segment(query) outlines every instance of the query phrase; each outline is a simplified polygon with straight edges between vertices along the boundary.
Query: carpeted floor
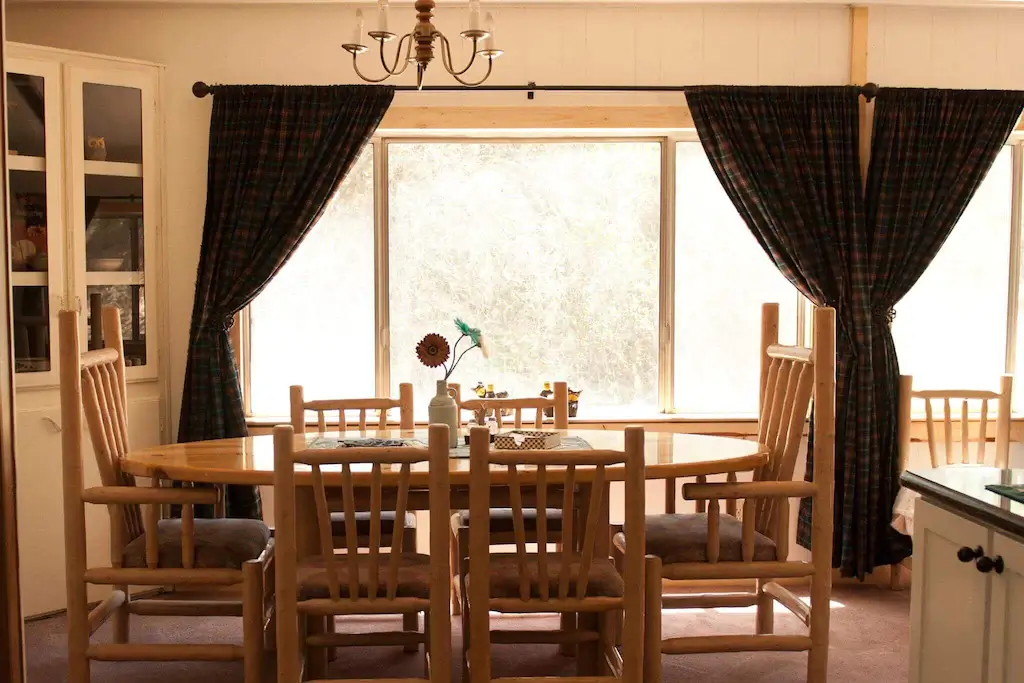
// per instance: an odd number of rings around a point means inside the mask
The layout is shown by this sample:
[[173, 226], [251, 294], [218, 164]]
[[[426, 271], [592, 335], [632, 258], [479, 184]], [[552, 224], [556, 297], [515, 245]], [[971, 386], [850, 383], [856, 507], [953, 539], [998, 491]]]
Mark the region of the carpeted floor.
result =
[[[870, 587], [847, 587], [834, 589], [829, 666], [831, 683], [903, 683], [907, 680], [909, 653], [909, 591], [896, 592]], [[737, 683], [794, 683], [805, 680], [806, 655], [799, 653], [745, 653], [664, 657], [664, 682]], [[242, 683], [241, 665], [236, 663], [92, 663], [92, 680], [96, 683]], [[163, 617], [135, 617], [132, 630], [138, 642], [239, 642], [241, 625], [238, 619], [211, 618], [206, 620]], [[28, 683], [55, 683], [66, 681], [64, 618], [56, 617], [26, 624], [26, 650], [28, 662]], [[373, 677], [387, 678], [422, 675], [422, 658], [391, 648], [349, 648], [332, 664], [331, 675], [340, 678]], [[495, 646], [494, 651], [494, 676], [573, 675], [572, 660], [558, 654], [554, 646]], [[746, 633], [753, 631], [753, 609], [690, 610], [666, 614], [664, 635]], [[504, 618], [502, 628], [544, 628], [558, 624], [555, 616], [531, 618]], [[783, 608], [776, 607], [776, 633], [798, 633], [803, 626]], [[377, 618], [359, 621], [360, 630], [393, 630], [396, 621]], [[109, 623], [94, 636], [94, 642], [108, 642], [110, 636]], [[453, 635], [457, 663], [461, 638], [457, 626]]]

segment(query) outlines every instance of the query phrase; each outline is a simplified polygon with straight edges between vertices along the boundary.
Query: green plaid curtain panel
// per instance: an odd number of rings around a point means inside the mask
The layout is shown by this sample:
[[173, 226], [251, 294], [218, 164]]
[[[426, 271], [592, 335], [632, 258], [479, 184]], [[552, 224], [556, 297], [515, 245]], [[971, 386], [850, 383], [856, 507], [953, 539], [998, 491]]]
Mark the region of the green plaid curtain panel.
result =
[[[909, 540], [888, 526], [898, 486], [896, 424], [898, 365], [889, 326], [893, 306], [910, 289], [938, 251], [986, 173], [1024, 106], [1023, 93], [882, 89], [876, 101], [872, 153], [866, 193], [860, 192], [857, 87], [767, 88], [706, 87], [687, 90], [687, 99], [703, 146], [729, 196], [758, 241], [786, 277], [815, 304], [833, 306], [837, 311], [836, 459], [834, 564], [847, 576], [864, 577], [873, 567], [901, 560], [910, 554]], [[810, 501], [801, 504], [798, 541], [809, 547]], [[807, 477], [813, 467], [809, 448]]]
[[[856, 388], [862, 375], [856, 361], [851, 265], [860, 258], [863, 214], [858, 142], [859, 136], [858, 87], [699, 87], [685, 92], [700, 140], [726, 192], [759, 243], [781, 272], [816, 305], [833, 307], [837, 310], [836, 495], [845, 489], [843, 462], [856, 460], [863, 445], [848, 437], [851, 408], [856, 406]], [[841, 552], [840, 502], [836, 502], [836, 558]]]
[[[209, 148], [207, 203], [191, 328], [178, 436], [180, 442], [245, 436], [247, 432], [238, 375], [228, 333], [234, 315], [249, 303], [279, 270], [323, 212], [328, 201], [375, 130], [394, 97], [393, 87], [357, 85], [343, 86], [221, 86], [214, 95]], [[228, 487], [227, 516], [260, 518], [260, 498], [255, 487]]]
[[897, 415], [899, 366], [889, 324], [894, 308], [920, 278], [954, 228], [993, 163], [1024, 109], [1024, 92], [882, 88], [875, 103], [871, 154], [865, 192], [865, 245], [854, 294], [871, 314], [859, 330], [861, 354], [868, 366], [873, 392], [871, 409], [858, 414], [855, 426], [858, 441], [867, 441], [869, 448], [852, 463], [844, 463], [848, 480], [841, 510], [845, 546], [841, 565], [845, 574], [861, 575], [876, 566], [904, 559], [911, 553], [909, 538], [895, 532], [890, 525], [892, 507], [899, 489]]

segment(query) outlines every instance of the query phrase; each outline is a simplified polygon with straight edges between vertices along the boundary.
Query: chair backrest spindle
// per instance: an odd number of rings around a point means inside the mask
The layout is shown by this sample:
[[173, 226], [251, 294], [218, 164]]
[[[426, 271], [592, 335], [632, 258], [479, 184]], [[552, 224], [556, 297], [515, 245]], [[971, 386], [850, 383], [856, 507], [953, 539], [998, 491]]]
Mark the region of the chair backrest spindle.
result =
[[[1005, 468], [1008, 462], [1010, 417], [1013, 380], [1011, 375], [1001, 376], [999, 391], [968, 389], [913, 390], [913, 376], [905, 375], [900, 377], [898, 421], [899, 425], [900, 471], [908, 468], [912, 442], [913, 407], [915, 400], [924, 404], [926, 440], [931, 467], [959, 464], [986, 464], [988, 457], [988, 438], [990, 402], [997, 402], [993, 465]], [[937, 435], [935, 402], [942, 405], [941, 425], [943, 462], [940, 459], [940, 443]], [[972, 433], [973, 407], [977, 406], [977, 431]], [[959, 402], [959, 419], [954, 418], [953, 402]], [[961, 444], [958, 450], [955, 442], [958, 437]]]

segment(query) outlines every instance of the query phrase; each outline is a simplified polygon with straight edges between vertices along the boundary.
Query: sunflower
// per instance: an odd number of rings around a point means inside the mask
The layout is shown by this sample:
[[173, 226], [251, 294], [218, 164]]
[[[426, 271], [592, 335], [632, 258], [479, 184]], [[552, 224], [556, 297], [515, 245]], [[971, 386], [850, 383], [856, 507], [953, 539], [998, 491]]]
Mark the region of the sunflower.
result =
[[442, 336], [435, 333], [431, 333], [426, 335], [418, 344], [416, 348], [417, 355], [421, 363], [425, 366], [433, 368], [441, 365], [448, 360], [450, 351], [448, 341]]

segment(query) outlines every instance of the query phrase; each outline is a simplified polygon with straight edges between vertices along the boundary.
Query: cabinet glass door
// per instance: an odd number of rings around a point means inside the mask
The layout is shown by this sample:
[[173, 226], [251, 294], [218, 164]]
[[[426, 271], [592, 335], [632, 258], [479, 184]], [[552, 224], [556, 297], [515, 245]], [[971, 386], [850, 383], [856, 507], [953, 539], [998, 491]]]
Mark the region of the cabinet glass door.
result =
[[128, 377], [156, 376], [151, 336], [147, 336], [147, 309], [146, 284], [153, 261], [151, 236], [157, 213], [153, 204], [155, 176], [147, 173], [152, 165], [155, 104], [155, 85], [148, 74], [129, 72], [103, 72], [71, 68], [68, 80], [74, 120], [71, 129], [73, 163], [76, 254], [76, 289], [82, 298], [88, 348], [100, 348], [103, 344], [98, 307], [115, 304], [120, 310]]
[[11, 223], [12, 311], [16, 381], [19, 386], [56, 383], [56, 326], [52, 323], [63, 292], [63, 224], [61, 206], [61, 113], [60, 72], [58, 64], [12, 59], [6, 76], [8, 97], [8, 133], [7, 150]]

